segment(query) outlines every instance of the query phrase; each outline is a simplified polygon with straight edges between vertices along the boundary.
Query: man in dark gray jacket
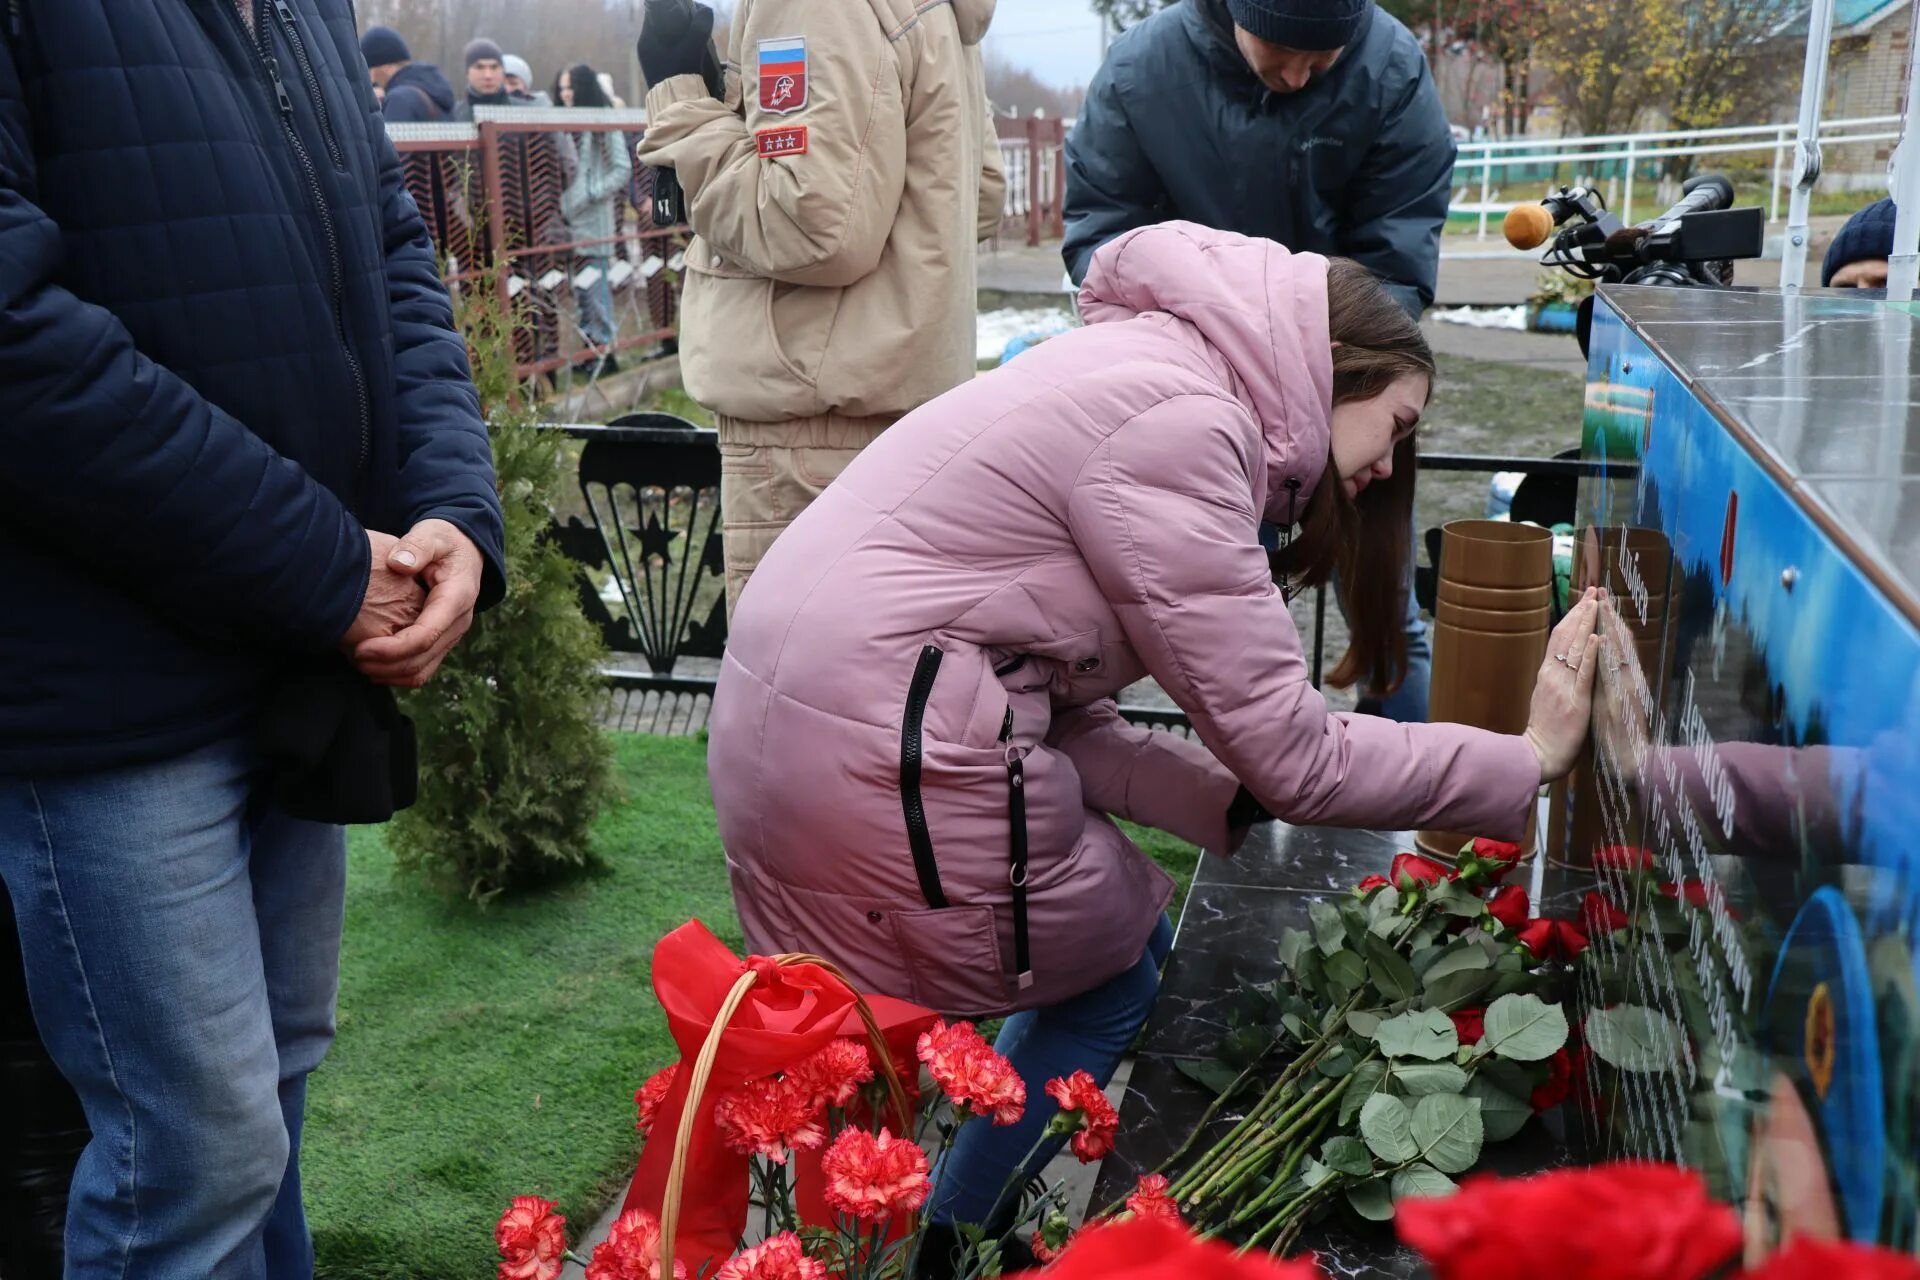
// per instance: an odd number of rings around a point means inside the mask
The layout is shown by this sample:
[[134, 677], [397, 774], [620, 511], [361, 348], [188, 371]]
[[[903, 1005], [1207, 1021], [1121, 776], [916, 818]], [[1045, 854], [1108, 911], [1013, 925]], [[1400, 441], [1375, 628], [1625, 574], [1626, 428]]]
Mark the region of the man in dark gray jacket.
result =
[[[1073, 281], [1080, 282], [1097, 247], [1130, 229], [1175, 217], [1278, 241], [1292, 249], [1351, 257], [1378, 274], [1414, 317], [1435, 298], [1439, 242], [1449, 202], [1455, 144], [1422, 50], [1408, 29], [1369, 0], [1184, 0], [1132, 28], [1115, 43], [1066, 142], [1065, 257]], [[1359, 709], [1409, 723], [1426, 720], [1431, 642], [1408, 583], [1408, 675], [1392, 693], [1362, 696]]]
[[1068, 136], [1064, 255], [1069, 273], [1080, 282], [1096, 248], [1129, 229], [1175, 217], [1281, 242], [1292, 249], [1354, 257], [1384, 279], [1414, 314], [1434, 299], [1439, 234], [1446, 212], [1456, 147], [1419, 43], [1404, 26], [1368, 0], [1184, 0], [1121, 35], [1093, 81], [1084, 110]]

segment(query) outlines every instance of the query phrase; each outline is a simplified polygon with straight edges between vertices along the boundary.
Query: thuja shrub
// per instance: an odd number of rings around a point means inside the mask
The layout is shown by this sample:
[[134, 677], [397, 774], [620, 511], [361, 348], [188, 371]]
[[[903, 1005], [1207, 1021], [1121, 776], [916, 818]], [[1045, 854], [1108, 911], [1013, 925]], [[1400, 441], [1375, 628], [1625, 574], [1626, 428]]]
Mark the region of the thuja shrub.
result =
[[592, 863], [591, 829], [612, 788], [611, 747], [598, 721], [605, 695], [603, 639], [580, 610], [576, 566], [547, 534], [568, 455], [564, 436], [535, 427], [530, 398], [515, 395], [511, 334], [499, 302], [485, 289], [469, 292], [459, 309], [486, 418], [504, 512], [507, 591], [504, 601], [481, 616], [427, 687], [406, 697], [405, 709], [418, 725], [421, 761], [419, 800], [395, 819], [388, 834], [400, 867], [479, 901], [537, 886]]

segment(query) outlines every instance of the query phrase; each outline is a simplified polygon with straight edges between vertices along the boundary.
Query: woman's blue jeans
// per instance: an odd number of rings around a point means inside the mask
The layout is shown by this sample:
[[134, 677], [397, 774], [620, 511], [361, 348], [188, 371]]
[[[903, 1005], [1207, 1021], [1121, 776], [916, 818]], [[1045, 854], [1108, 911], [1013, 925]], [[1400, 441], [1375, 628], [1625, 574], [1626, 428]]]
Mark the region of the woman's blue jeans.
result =
[[588, 288], [576, 291], [582, 336], [591, 344], [604, 347], [611, 344], [618, 335], [618, 323], [611, 284], [606, 272], [614, 260], [610, 258], [591, 258], [584, 261], [600, 272], [599, 278]]
[[[1145, 953], [1131, 969], [1096, 988], [1055, 1005], [1014, 1014], [1005, 1021], [994, 1048], [1008, 1058], [1027, 1086], [1027, 1106], [1021, 1121], [1003, 1128], [977, 1118], [965, 1125], [937, 1175], [931, 1215], [936, 1222], [985, 1223], [1023, 1159], [1034, 1147], [1059, 1108], [1044, 1092], [1047, 1081], [1085, 1069], [1105, 1087], [1151, 1013], [1158, 992], [1159, 971], [1174, 942], [1172, 922], [1163, 916], [1150, 938]], [[1064, 1146], [1066, 1138], [1049, 1142], [1019, 1173], [1021, 1182], [1039, 1172]], [[1015, 1203], [1010, 1193], [1001, 1208]]]
[[66, 1233], [67, 1280], [303, 1280], [313, 1274], [312, 1250], [302, 1209], [298, 1164], [307, 1075], [318, 1066], [333, 1037], [346, 871], [343, 829], [291, 819], [271, 806], [257, 754], [236, 740], [163, 762], [74, 777], [0, 779], [0, 869], [16, 911], [31, 1007], [47, 1050], [80, 1097], [93, 1136], [73, 1176]]

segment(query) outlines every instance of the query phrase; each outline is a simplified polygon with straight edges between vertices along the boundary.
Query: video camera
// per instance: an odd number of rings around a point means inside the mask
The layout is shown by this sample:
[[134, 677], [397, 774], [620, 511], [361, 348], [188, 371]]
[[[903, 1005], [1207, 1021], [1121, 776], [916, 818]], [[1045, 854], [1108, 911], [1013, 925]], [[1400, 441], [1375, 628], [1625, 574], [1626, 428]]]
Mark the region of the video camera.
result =
[[[1733, 209], [1734, 187], [1724, 175], [1710, 173], [1695, 176], [1683, 185], [1683, 200], [1651, 221], [1628, 225], [1606, 210], [1604, 197], [1590, 186], [1561, 187], [1536, 205], [1516, 206], [1507, 213], [1502, 230], [1509, 243], [1521, 250], [1549, 246], [1540, 262], [1594, 282], [1682, 287], [1727, 287], [1732, 284], [1734, 260], [1762, 257], [1765, 235], [1765, 211], [1758, 207]], [[1579, 319], [1579, 343], [1585, 353], [1591, 313], [1591, 299], [1582, 304]]]

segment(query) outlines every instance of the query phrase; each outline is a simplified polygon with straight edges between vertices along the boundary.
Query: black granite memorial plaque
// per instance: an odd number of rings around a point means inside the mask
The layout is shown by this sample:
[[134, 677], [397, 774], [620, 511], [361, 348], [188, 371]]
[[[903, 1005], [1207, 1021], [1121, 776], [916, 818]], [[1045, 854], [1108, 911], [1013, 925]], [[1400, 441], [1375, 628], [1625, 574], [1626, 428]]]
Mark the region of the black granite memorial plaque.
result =
[[1789, 1232], [1842, 1236], [1920, 1252], [1920, 999], [1916, 999], [1920, 880], [1920, 406], [1915, 316], [1872, 295], [1614, 289], [1596, 309], [1584, 452], [1607, 472], [1583, 483], [1575, 582], [1609, 590], [1593, 748], [1555, 811], [1553, 904], [1580, 907], [1592, 944], [1581, 965], [1587, 1138], [1598, 1153], [1676, 1160], [1702, 1169], [1717, 1193], [1745, 1208], [1751, 1256], [1764, 1255]]

